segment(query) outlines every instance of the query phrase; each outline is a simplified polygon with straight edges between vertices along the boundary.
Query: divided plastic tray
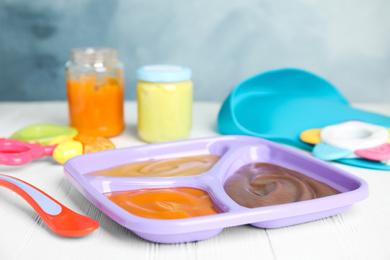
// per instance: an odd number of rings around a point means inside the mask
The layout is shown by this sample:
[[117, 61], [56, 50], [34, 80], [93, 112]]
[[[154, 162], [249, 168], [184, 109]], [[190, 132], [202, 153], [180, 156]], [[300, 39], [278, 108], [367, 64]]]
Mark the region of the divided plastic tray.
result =
[[[202, 240], [215, 236], [227, 227], [249, 224], [262, 228], [277, 228], [310, 221], [340, 213], [346, 210], [353, 204], [364, 199], [368, 196], [368, 187], [365, 181], [331, 165], [294, 149], [259, 138], [247, 136], [226, 136], [222, 136], [146, 145], [117, 149], [82, 155], [68, 160], [64, 166], [65, 173], [74, 186], [88, 199], [103, 212], [118, 223], [146, 240], [162, 243], [175, 243]], [[226, 180], [242, 166], [254, 162], [260, 162], [278, 165], [298, 172], [329, 185], [338, 190], [341, 194], [299, 202], [255, 208], [249, 208], [243, 207], [234, 202], [225, 192], [223, 187]], [[133, 215], [110, 201], [103, 193], [148, 188], [168, 188], [171, 187], [191, 187], [201, 189], [207, 192], [211, 198], [215, 207], [221, 213], [214, 215], [170, 220], [145, 218]], [[201, 155], [210, 154], [221, 156], [220, 160], [208, 171], [199, 175], [180, 177], [118, 177], [84, 176], [91, 172], [140, 161]]]

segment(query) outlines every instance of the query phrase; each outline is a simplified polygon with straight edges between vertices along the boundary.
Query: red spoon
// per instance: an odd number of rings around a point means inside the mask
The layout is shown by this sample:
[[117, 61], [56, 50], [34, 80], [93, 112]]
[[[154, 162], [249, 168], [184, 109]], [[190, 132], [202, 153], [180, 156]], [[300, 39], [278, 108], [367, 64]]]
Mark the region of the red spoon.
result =
[[42, 219], [52, 231], [59, 235], [70, 237], [76, 237], [88, 234], [92, 232], [98, 228], [99, 224], [98, 222], [90, 218], [79, 214], [71, 210], [60, 203], [47, 194], [35, 187], [19, 179], [6, 175], [0, 174], [0, 185], [12, 190], [25, 199], [34, 209], [38, 213]]

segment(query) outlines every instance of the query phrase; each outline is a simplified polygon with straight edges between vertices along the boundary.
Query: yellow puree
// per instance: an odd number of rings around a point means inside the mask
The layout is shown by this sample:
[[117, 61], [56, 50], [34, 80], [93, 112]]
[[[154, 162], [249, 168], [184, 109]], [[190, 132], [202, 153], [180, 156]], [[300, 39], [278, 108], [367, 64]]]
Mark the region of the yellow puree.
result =
[[98, 176], [121, 177], [165, 177], [188, 176], [201, 174], [211, 169], [220, 158], [220, 156], [208, 154], [210, 155], [189, 156], [191, 157], [172, 158], [155, 160], [151, 160], [127, 164], [103, 170], [92, 172], [87, 175], [91, 176]]
[[184, 139], [188, 137], [191, 129], [192, 119], [192, 110], [193, 86], [191, 80], [169, 83], [158, 83], [139, 81], [137, 85], [138, 117], [138, 132], [140, 137], [147, 142], [160, 142]]

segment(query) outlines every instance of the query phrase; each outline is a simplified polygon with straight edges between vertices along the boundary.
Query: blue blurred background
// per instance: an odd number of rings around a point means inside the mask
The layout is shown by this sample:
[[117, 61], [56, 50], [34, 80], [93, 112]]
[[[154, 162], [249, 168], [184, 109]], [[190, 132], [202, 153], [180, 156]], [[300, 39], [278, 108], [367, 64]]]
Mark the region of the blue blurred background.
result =
[[70, 50], [75, 47], [104, 46], [116, 48], [125, 67], [126, 99], [135, 99], [135, 69], [145, 64], [168, 63], [189, 66], [193, 71], [195, 100], [205, 100], [222, 101], [239, 82], [258, 73], [276, 68], [293, 67], [308, 70], [330, 81], [352, 102], [390, 102], [390, 0], [330, 0], [326, 1], [294, 0], [242, 0], [238, 1], [228, 0], [58, 0], [0, 0], [0, 100], [66, 100], [64, 65], [68, 59]]

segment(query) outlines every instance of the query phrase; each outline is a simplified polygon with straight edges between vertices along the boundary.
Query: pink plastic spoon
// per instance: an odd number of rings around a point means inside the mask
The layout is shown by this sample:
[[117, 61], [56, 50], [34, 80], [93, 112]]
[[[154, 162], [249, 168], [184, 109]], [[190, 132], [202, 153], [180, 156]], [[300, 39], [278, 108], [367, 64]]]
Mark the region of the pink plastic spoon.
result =
[[45, 146], [37, 144], [33, 144], [16, 140], [6, 139], [0, 139], [0, 164], [9, 165], [22, 165], [27, 163], [32, 160], [40, 158], [44, 156], [49, 156], [53, 154], [53, 150], [55, 149], [56, 145], [47, 145]]
[[70, 237], [76, 237], [85, 235], [90, 233], [97, 229], [99, 225], [98, 222], [90, 218], [79, 214], [71, 210], [60, 203], [47, 194], [35, 187], [19, 179], [6, 175], [0, 174], [0, 186], [3, 186], [15, 192], [25, 199], [34, 209], [52, 231], [59, 235]]

